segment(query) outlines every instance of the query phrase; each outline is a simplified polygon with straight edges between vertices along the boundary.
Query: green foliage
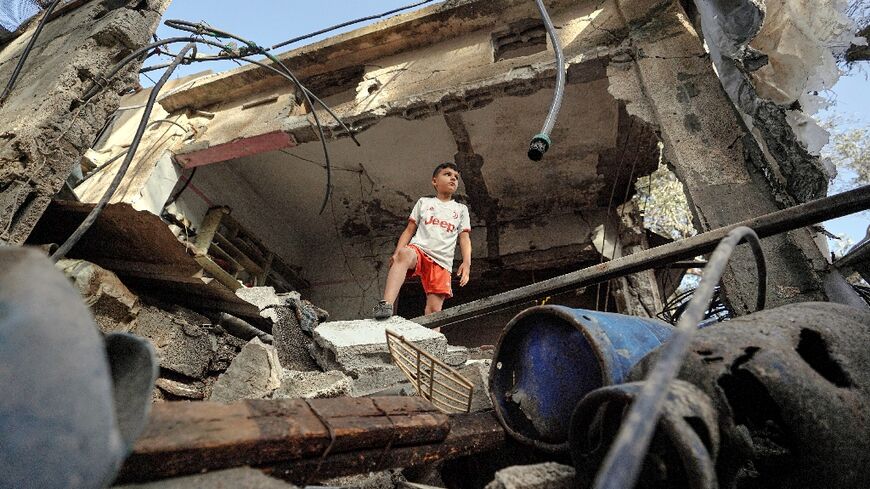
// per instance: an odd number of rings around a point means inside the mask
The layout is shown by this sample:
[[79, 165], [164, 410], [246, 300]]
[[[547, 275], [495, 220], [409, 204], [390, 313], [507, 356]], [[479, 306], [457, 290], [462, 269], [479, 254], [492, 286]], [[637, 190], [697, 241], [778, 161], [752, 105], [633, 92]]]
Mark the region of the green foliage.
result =
[[841, 178], [839, 182], [835, 182], [835, 186], [849, 188], [861, 185], [870, 184], [870, 125], [858, 126], [849, 124], [838, 117], [833, 117], [822, 122], [822, 126], [831, 133], [829, 144], [822, 150], [822, 156], [830, 158], [840, 173], [850, 174], [851, 178]]

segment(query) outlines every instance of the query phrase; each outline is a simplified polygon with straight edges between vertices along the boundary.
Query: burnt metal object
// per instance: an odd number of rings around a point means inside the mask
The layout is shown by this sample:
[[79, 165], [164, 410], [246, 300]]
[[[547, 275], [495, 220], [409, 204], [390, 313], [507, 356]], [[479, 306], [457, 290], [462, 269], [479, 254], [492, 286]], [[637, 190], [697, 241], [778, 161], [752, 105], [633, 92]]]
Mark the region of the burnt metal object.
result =
[[568, 449], [569, 420], [576, 405], [587, 393], [603, 386], [623, 382], [634, 364], [670, 337], [673, 327], [659, 320], [550, 305], [532, 307], [521, 312], [508, 323], [498, 342], [489, 376], [489, 392], [496, 414], [508, 433], [520, 442], [549, 451], [565, 453]]
[[[689, 353], [677, 377], [692, 383], [709, 395], [719, 414], [721, 441], [716, 470], [722, 488], [764, 487], [769, 488], [864, 488], [870, 480], [870, 422], [867, 417], [870, 405], [870, 312], [834, 303], [801, 303], [788, 305], [734, 319], [699, 331], [689, 346]], [[660, 350], [642, 361], [631, 374], [632, 379], [643, 379], [662, 351]]]
[[676, 261], [690, 259], [709, 252], [732, 230], [741, 226], [751, 227], [762, 238], [801, 228], [808, 225], [870, 209], [870, 184], [850, 191], [819, 199], [706, 232], [695, 236], [639, 252], [580, 270], [488, 297], [449, 308], [439, 312], [413, 319], [416, 323], [432, 328], [454, 323], [514, 306], [539, 298], [584, 287], [645, 270], [665, 266]]
[[758, 276], [757, 309], [763, 309], [766, 297], [766, 267], [758, 236], [753, 230], [746, 227], [737, 227], [728, 233], [711, 255], [699, 285], [671, 338], [661, 349], [656, 361], [645, 380], [642, 390], [630, 407], [624, 423], [612, 445], [595, 479], [594, 488], [599, 489], [620, 489], [633, 486], [638, 475], [660, 413], [665, 402], [669, 386], [676, 376], [692, 338], [713, 295], [727, 263], [739, 243], [745, 240], [750, 246], [755, 257]]
[[105, 487], [111, 482], [121, 462], [143, 426], [157, 369], [153, 351], [145, 342], [130, 335], [110, 335], [104, 342], [78, 292], [41, 252], [33, 249], [0, 247], [0, 390], [3, 394], [0, 398], [0, 487]]
[[[636, 487], [643, 488], [673, 488], [712, 489], [717, 487], [715, 465], [719, 442], [717, 414], [708, 396], [692, 384], [682, 381], [676, 381], [671, 385]], [[628, 407], [640, 393], [643, 384], [638, 381], [619, 385], [602, 387], [590, 393], [579, 402], [571, 420], [570, 438], [571, 456], [577, 472], [578, 487], [590, 487], [596, 472], [618, 432]]]

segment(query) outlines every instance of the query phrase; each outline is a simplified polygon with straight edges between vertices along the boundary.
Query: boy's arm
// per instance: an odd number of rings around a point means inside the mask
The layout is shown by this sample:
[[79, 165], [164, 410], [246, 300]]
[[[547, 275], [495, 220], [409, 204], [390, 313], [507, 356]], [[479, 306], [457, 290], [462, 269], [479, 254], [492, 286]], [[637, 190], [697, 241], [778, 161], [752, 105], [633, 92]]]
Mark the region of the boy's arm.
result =
[[415, 221], [409, 220], [407, 225], [405, 229], [400, 236], [395, 250], [390, 259], [390, 265], [392, 265], [396, 258], [400, 250], [404, 249], [405, 246], [407, 246], [415, 234], [417, 229], [417, 225]]
[[471, 257], [472, 249], [470, 237], [470, 232], [466, 231], [460, 232], [460, 234], [458, 239], [462, 256], [462, 262], [457, 271], [457, 273], [460, 277], [460, 286], [464, 286], [468, 283], [470, 276]]

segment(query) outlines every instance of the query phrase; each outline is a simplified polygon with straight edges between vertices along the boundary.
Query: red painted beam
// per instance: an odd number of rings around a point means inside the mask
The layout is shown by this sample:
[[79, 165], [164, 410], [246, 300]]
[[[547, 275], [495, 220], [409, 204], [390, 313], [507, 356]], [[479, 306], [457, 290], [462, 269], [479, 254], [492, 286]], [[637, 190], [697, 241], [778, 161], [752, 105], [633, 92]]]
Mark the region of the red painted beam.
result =
[[191, 168], [258, 154], [296, 146], [296, 142], [292, 135], [282, 131], [276, 131], [251, 137], [238, 139], [204, 149], [175, 155], [175, 159], [186, 168]]

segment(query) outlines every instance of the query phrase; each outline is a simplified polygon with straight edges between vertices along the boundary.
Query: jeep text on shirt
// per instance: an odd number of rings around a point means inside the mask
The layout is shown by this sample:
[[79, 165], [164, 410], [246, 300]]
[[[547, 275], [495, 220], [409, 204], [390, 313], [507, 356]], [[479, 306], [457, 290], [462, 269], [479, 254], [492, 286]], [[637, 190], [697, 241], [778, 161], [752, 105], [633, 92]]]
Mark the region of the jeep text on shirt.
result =
[[423, 197], [418, 200], [408, 218], [417, 224], [417, 230], [410, 243], [418, 247], [438, 264], [447, 270], [452, 271], [453, 260], [458, 237], [461, 232], [470, 231], [470, 220], [467, 206], [463, 204], [453, 201], [444, 202], [435, 197]]

